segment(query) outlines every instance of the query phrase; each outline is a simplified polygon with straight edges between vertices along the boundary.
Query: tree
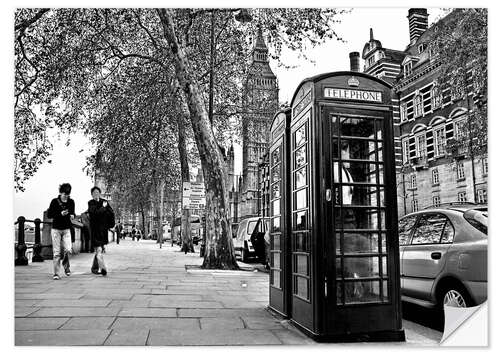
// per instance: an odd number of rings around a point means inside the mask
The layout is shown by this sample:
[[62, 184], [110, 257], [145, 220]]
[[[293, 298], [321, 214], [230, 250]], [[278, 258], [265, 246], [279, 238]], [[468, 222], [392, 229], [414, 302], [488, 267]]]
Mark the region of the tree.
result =
[[[207, 248], [203, 266], [209, 268], [233, 269], [237, 267], [232, 244], [231, 226], [228, 219], [228, 194], [225, 189], [224, 161], [214, 136], [209, 115], [203, 99], [203, 92], [196, 75], [193, 64], [188, 53], [190, 48], [184, 39], [189, 36], [189, 30], [195, 16], [190, 10], [156, 9], [163, 28], [163, 33], [169, 45], [173, 58], [173, 64], [178, 82], [184, 93], [189, 110], [191, 122], [202, 165], [205, 182], [207, 202], [206, 216], [207, 228]], [[329, 26], [336, 11], [315, 9], [257, 9], [257, 23], [262, 26], [266, 24], [270, 25], [269, 35], [274, 35], [273, 43], [279, 55], [283, 42], [293, 49], [300, 50], [304, 48], [304, 40], [308, 40], [314, 44], [322, 43], [325, 39], [336, 36], [335, 32]], [[233, 32], [242, 31], [233, 21]]]
[[468, 8], [470, 9], [455, 9], [434, 25], [429, 44], [432, 55], [438, 58], [440, 64], [439, 69], [439, 78], [438, 83], [444, 92], [448, 92], [452, 95], [457, 93], [461, 96], [465, 96], [466, 104], [468, 110], [467, 123], [465, 130], [466, 134], [449, 142], [448, 148], [452, 151], [460, 147], [466, 147], [472, 156], [483, 155], [487, 152], [487, 98], [488, 91], [487, 54], [487, 9]]

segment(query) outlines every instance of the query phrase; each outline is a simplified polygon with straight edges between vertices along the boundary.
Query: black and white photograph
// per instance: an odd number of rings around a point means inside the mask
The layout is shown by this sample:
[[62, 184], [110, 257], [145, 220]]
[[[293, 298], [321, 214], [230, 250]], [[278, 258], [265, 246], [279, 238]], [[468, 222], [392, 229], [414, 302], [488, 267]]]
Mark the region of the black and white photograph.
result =
[[8, 210], [4, 224], [10, 251], [5, 274], [11, 276], [12, 300], [6, 303], [11, 323], [4, 327], [13, 337], [5, 341], [15, 350], [27, 346], [279, 346], [290, 345], [323, 348], [490, 346], [494, 331], [489, 329], [488, 207], [488, 110], [488, 24], [495, 20], [485, 2], [454, 7], [407, 2], [390, 7], [369, 3], [366, 7], [314, 1], [310, 3], [175, 3], [75, 4], [14, 4], [7, 11], [7, 76], [4, 171]]

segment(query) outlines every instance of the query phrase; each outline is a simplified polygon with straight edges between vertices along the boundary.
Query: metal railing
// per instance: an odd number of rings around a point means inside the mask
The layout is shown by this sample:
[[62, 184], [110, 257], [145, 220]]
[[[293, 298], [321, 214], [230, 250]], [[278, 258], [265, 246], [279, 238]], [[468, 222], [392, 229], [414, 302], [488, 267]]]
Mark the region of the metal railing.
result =
[[26, 256], [26, 252], [28, 247], [25, 241], [25, 222], [30, 222], [35, 224], [35, 241], [32, 247], [33, 253], [32, 262], [42, 262], [45, 260], [41, 255], [42, 246], [41, 243], [41, 236], [40, 227], [41, 223], [51, 223], [49, 222], [44, 222], [37, 218], [34, 220], [28, 220], [23, 216], [19, 216], [14, 224], [18, 224], [17, 241], [15, 248], [17, 254], [17, 258], [15, 258], [15, 265], [28, 265], [28, 259]]

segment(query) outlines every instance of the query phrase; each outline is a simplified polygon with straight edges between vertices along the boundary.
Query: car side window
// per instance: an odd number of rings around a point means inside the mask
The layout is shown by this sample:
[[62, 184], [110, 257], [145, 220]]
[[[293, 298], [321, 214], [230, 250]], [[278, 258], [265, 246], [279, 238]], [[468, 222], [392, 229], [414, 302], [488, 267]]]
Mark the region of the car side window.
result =
[[440, 243], [442, 234], [448, 220], [444, 215], [437, 213], [427, 213], [422, 215], [416, 227], [411, 244], [413, 245], [428, 244], [436, 244]]
[[408, 245], [411, 238], [411, 233], [416, 221], [418, 217], [417, 215], [407, 217], [403, 218], [399, 221], [399, 246]]
[[452, 243], [454, 238], [454, 230], [453, 226], [450, 221], [447, 221], [446, 225], [444, 229], [443, 234], [441, 239], [441, 243]]

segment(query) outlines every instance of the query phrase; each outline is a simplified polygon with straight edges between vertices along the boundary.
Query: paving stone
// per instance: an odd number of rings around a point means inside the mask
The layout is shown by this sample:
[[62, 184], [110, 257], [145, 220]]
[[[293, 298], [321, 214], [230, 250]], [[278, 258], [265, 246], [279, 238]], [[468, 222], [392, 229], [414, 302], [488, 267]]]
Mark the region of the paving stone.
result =
[[301, 333], [286, 329], [281, 329], [279, 330], [272, 330], [272, 333], [277, 336], [282, 343], [288, 345], [305, 345], [316, 344], [316, 342]]
[[280, 329], [284, 328], [280, 323], [279, 321], [274, 318], [270, 315], [266, 318], [263, 318], [259, 317], [259, 318], [248, 316], [244, 316], [241, 318], [245, 321], [245, 326], [249, 329], [268, 329], [266, 330], [275, 329]]
[[86, 294], [81, 298], [84, 299], [104, 299], [106, 298], [112, 300], [130, 300], [133, 296], [133, 294], [127, 293], [108, 293], [103, 291], [99, 293], [92, 293]]
[[178, 312], [179, 317], [229, 317], [252, 316], [260, 316], [264, 318], [269, 318], [269, 313], [263, 310], [257, 309], [226, 309], [222, 308], [212, 309], [200, 309], [192, 308], [194, 309], [180, 308]]
[[265, 330], [228, 329], [221, 329], [203, 330], [202, 333], [192, 333], [192, 331], [178, 330], [172, 330], [167, 332], [162, 330], [152, 329], [149, 334], [148, 345], [164, 346], [169, 345], [224, 345], [228, 346], [237, 345], [278, 345], [282, 343], [277, 337], [270, 332]]
[[15, 307], [15, 317], [25, 317], [34, 313], [35, 312], [41, 308], [39, 307]]
[[149, 300], [113, 300], [106, 307], [130, 308], [144, 308], [149, 307]]
[[35, 304], [41, 300], [31, 299], [30, 300], [24, 299], [20, 299], [22, 300], [16, 299], [15, 303], [15, 307], [20, 307], [18, 308], [25, 307], [34, 307]]
[[63, 346], [78, 345], [83, 346], [98, 345], [102, 345], [110, 333], [112, 331], [106, 330], [47, 330], [43, 331], [17, 331], [15, 335], [15, 346]]
[[112, 330], [125, 329], [161, 329], [170, 331], [171, 330], [183, 330], [192, 332], [200, 329], [200, 327], [198, 319], [192, 318], [159, 318], [157, 317], [153, 318], [131, 317], [118, 317], [111, 327]]
[[200, 318], [200, 322], [202, 330], [219, 329], [245, 328], [242, 321], [239, 317], [227, 318], [209, 317], [207, 318]]
[[149, 333], [149, 330], [140, 329], [138, 330], [113, 330], [106, 341], [105, 341], [104, 345], [125, 346], [145, 346], [146, 344]]
[[168, 302], [177, 301], [201, 301], [202, 299], [203, 298], [199, 295], [191, 294], [175, 295], [167, 294], [155, 295], [157, 296], [150, 294], [138, 294], [134, 295], [131, 301], [150, 300], [154, 299], [154, 300], [159, 302], [164, 301]]
[[144, 308], [136, 307], [134, 308], [130, 307], [128, 308], [124, 308], [120, 311], [118, 316], [123, 317], [173, 317], [173, 318], [177, 317], [175, 308]]
[[105, 307], [112, 301], [110, 300], [84, 299], [73, 300], [55, 299], [51, 299], [49, 300], [42, 300], [37, 302], [35, 306], [46, 307], [87, 307], [91, 308], [96, 307]]
[[102, 330], [108, 329], [110, 325], [115, 321], [115, 317], [71, 317], [62, 327], [61, 325], [60, 329], [83, 330], [99, 329]]
[[42, 308], [36, 308], [39, 310], [35, 312], [30, 316], [37, 317], [61, 317], [84, 316], [82, 317], [91, 316], [99, 317], [102, 316], [117, 316], [119, 311], [122, 309], [118, 308], [96, 307], [93, 308], [65, 307], [56, 308], [50, 307], [44, 307]]
[[34, 297], [37, 299], [64, 299], [66, 300], [79, 299], [85, 294], [81, 293], [76, 294], [62, 293], [52, 293], [32, 294], [18, 293], [17, 289], [14, 291], [16, 292], [15, 297], [16, 301], [26, 299], [33, 299]]
[[218, 302], [206, 301], [189, 301], [161, 299], [157, 299], [157, 297], [151, 297], [149, 307], [159, 307], [182, 308], [210, 308], [208, 309], [217, 308], [223, 308], [222, 304]]
[[70, 319], [68, 318], [15, 318], [15, 330], [53, 330], [57, 329]]

